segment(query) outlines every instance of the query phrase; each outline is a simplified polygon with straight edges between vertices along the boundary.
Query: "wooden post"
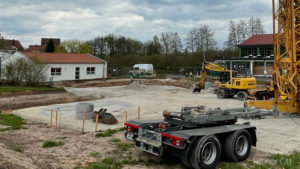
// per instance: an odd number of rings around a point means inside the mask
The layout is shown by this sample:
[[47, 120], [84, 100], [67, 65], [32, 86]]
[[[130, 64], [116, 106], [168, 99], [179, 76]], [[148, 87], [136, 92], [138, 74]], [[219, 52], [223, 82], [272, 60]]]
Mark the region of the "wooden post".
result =
[[58, 108], [56, 111], [56, 129], [58, 126]]
[[83, 115], [82, 128], [82, 134], [84, 134], [84, 130], [85, 120], [86, 114], [86, 110], [84, 110]]
[[53, 113], [53, 109], [51, 109], [50, 118], [50, 129], [52, 127], [52, 123]]
[[140, 120], [140, 105], [138, 108], [138, 120]]
[[127, 123], [127, 111], [124, 112], [125, 116], [125, 123]]
[[95, 128], [95, 132], [97, 132], [98, 122], [99, 115], [97, 113], [96, 115], [96, 121]]

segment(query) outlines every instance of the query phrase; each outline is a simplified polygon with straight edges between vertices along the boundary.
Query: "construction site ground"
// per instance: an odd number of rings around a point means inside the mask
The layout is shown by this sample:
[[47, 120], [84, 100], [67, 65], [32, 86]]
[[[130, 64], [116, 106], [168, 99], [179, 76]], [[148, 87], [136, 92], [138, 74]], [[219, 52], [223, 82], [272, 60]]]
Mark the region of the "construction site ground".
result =
[[[10, 131], [0, 132], [0, 168], [73, 168], [77, 166], [85, 167], [91, 162], [100, 161], [106, 157], [117, 158], [125, 158], [123, 156], [129, 156], [133, 158], [141, 158], [146, 161], [150, 159], [154, 161], [160, 161], [160, 159], [151, 155], [142, 152], [131, 146], [124, 152], [120, 153], [118, 144], [130, 145], [130, 142], [124, 140], [123, 132], [121, 131], [109, 137], [102, 137], [96, 138], [94, 133], [95, 123], [91, 120], [87, 120], [85, 124], [85, 130], [87, 133], [82, 135], [81, 130], [82, 120], [75, 120], [75, 115], [77, 100], [73, 100], [76, 102], [59, 104], [44, 104], [47, 106], [31, 107], [28, 103], [25, 107], [30, 107], [12, 111], [13, 114], [23, 117], [26, 121], [25, 129]], [[130, 79], [122, 79], [121, 81], [115, 80], [103, 82], [104, 81], [94, 81], [64, 84], [68, 93], [60, 94], [58, 98], [64, 101], [64, 94], [69, 94], [75, 97], [82, 98], [89, 98], [88, 100], [95, 105], [95, 110], [105, 108], [116, 117], [119, 123], [115, 125], [110, 125], [98, 124], [98, 130], [116, 129], [122, 127], [124, 122], [124, 111], [128, 111], [128, 120], [136, 120], [138, 107], [141, 106], [141, 119], [155, 119], [162, 118], [162, 110], [178, 111], [184, 106], [190, 106], [203, 105], [207, 108], [215, 108], [219, 107], [223, 109], [236, 108], [243, 107], [243, 102], [234, 99], [218, 99], [210, 90], [204, 91], [200, 94], [192, 94], [192, 89], [188, 89], [190, 83], [183, 80], [174, 80], [170, 79], [162, 80], [147, 80], [130, 83]], [[300, 118], [283, 115], [279, 117], [269, 117], [259, 120], [239, 120], [239, 124], [250, 121], [252, 125], [256, 126], [258, 139], [257, 146], [252, 152], [249, 160], [254, 159], [264, 160], [271, 154], [277, 153], [282, 154], [290, 153], [296, 150], [300, 151], [300, 132], [298, 129], [300, 125]], [[163, 168], [167, 167], [176, 168], [184, 168], [179, 161], [171, 164], [158, 162], [153, 163], [154, 166], [147, 166], [139, 164], [135, 165], [125, 165], [125, 168]], [[55, 110], [59, 107], [58, 128], [49, 128], [50, 114], [51, 109]], [[52, 140], [65, 142], [63, 146], [45, 149], [41, 147], [46, 140]], [[26, 95], [14, 96], [14, 101], [19, 102], [26, 101]], [[14, 147], [20, 147], [22, 152], [13, 151]], [[119, 138], [121, 143], [115, 143], [112, 138]], [[37, 100], [43, 100], [43, 93], [40, 97], [37, 93]], [[13, 99], [8, 96], [0, 99]]]

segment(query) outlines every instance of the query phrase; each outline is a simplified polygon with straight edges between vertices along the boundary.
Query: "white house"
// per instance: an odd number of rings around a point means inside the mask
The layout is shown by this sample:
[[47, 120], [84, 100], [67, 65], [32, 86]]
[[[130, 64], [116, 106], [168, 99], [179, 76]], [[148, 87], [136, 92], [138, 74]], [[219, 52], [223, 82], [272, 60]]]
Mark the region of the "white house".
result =
[[78, 80], [101, 79], [107, 77], [107, 63], [106, 61], [93, 56], [88, 54], [63, 53], [50, 53], [28, 52], [16, 52], [8, 58], [1, 63], [4, 64], [12, 60], [22, 57], [33, 59], [45, 64], [47, 64], [47, 74], [46, 72], [47, 81], [55, 81]]

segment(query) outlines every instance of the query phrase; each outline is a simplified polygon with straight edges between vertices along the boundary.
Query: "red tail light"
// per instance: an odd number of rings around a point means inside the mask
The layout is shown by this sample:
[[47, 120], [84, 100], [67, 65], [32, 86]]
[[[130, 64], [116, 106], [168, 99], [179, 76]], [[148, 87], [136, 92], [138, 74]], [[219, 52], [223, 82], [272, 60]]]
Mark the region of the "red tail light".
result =
[[167, 137], [167, 138], [171, 139], [171, 144], [178, 147], [182, 147], [182, 138], [171, 135], [165, 133], [161, 133], [161, 134], [163, 137]]
[[130, 132], [134, 132], [135, 129], [139, 129], [139, 126], [136, 126], [128, 123], [124, 123], [124, 127], [125, 126], [127, 131]]

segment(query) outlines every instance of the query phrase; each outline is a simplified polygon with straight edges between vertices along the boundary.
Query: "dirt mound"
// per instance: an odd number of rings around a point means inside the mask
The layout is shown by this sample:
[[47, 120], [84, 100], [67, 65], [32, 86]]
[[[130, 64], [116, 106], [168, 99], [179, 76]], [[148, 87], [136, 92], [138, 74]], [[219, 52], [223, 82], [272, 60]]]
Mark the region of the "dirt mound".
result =
[[128, 85], [123, 88], [128, 89], [145, 89], [143, 88], [145, 87], [141, 86], [141, 82], [138, 80], [136, 80], [132, 82]]
[[[62, 82], [58, 84], [56, 84], [57, 86], [70, 87], [79, 88], [98, 87], [103, 87], [118, 86], [133, 85], [128, 87], [131, 88], [140, 88], [141, 86], [136, 85], [138, 84], [133, 84], [131, 83], [131, 79], [112, 79], [110, 80], [96, 80], [90, 81], [70, 82]], [[175, 80], [173, 79], [139, 79], [134, 81], [139, 81], [139, 84], [148, 85], [163, 85], [179, 87], [185, 88], [189, 89], [191, 84], [192, 83], [184, 79]]]
[[94, 97], [90, 96], [77, 96], [71, 93], [65, 92], [43, 92], [45, 93], [40, 93], [21, 95], [17, 94], [16, 96], [12, 95], [5, 97], [0, 97], [0, 110], [7, 110], [18, 109], [37, 106], [49, 105], [54, 104], [67, 103], [81, 101], [86, 101], [95, 99]]
[[183, 79], [177, 80], [167, 79], [169, 80], [159, 79], [143, 79], [142, 81], [141, 79], [141, 84], [148, 85], [164, 85], [171, 86], [180, 87], [184, 88], [189, 89], [191, 84], [189, 81]]

